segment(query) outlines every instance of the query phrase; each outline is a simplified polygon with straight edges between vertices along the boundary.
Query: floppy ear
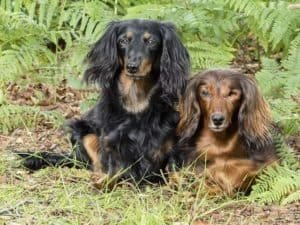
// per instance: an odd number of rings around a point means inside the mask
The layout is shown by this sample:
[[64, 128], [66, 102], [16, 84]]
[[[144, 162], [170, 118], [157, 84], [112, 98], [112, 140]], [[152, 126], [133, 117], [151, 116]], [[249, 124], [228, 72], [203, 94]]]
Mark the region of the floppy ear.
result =
[[96, 42], [90, 51], [87, 55], [85, 61], [89, 64], [84, 74], [84, 78], [83, 78], [86, 83], [99, 83], [102, 88], [108, 88], [112, 83], [115, 74], [119, 67], [119, 62], [117, 52], [117, 29], [119, 22], [112, 22], [108, 24], [105, 32], [101, 38]]
[[160, 30], [163, 41], [162, 46], [162, 52], [160, 64], [160, 76], [159, 81], [164, 92], [169, 96], [177, 98], [182, 95], [185, 87], [186, 81], [187, 76], [188, 78], [190, 65], [189, 55], [186, 49], [181, 42], [177, 36], [175, 28], [172, 24], [168, 23], [162, 23]]
[[240, 80], [243, 94], [243, 101], [242, 101], [238, 116], [239, 126], [239, 131], [242, 136], [247, 140], [247, 144], [252, 147], [257, 146], [263, 146], [266, 141], [270, 138], [269, 130], [271, 122], [271, 118], [269, 106], [261, 94], [254, 79], [245, 76]]
[[198, 127], [200, 119], [201, 113], [200, 106], [197, 97], [197, 91], [199, 82], [196, 80], [191, 80], [186, 89], [184, 94], [180, 100], [179, 105], [180, 120], [176, 130], [177, 134], [179, 137], [179, 141], [182, 142], [192, 137], [195, 133]]

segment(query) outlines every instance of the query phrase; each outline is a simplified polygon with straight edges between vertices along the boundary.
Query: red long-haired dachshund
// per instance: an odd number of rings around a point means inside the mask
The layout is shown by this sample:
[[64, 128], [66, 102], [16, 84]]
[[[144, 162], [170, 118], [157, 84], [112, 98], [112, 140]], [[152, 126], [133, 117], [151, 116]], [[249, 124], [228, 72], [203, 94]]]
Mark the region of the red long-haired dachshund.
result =
[[181, 118], [177, 128], [179, 139], [177, 149], [175, 152], [177, 160], [183, 164], [187, 165], [195, 161], [196, 165], [203, 168], [206, 167], [205, 172], [208, 176], [210, 181], [213, 181], [220, 189], [230, 194], [236, 191], [247, 191], [253, 182], [254, 178], [261, 169], [275, 160], [276, 160], [275, 148], [269, 131], [271, 123], [270, 111], [268, 105], [260, 93], [256, 84], [255, 80], [235, 70], [209, 70], [193, 77], [190, 81], [179, 106]]

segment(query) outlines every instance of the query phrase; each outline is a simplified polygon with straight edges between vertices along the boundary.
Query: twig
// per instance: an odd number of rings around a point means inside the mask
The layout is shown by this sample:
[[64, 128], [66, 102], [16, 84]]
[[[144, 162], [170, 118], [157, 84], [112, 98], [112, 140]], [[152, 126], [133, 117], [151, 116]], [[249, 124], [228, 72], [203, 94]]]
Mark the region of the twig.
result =
[[12, 207], [6, 208], [0, 210], [0, 215], [6, 215], [4, 214], [12, 215], [12, 211], [13, 212], [20, 206], [27, 204], [32, 204], [33, 202], [28, 200], [24, 200], [26, 201], [21, 202], [16, 205]]
[[290, 4], [288, 5], [288, 9], [293, 9], [291, 10], [296, 9], [300, 9], [300, 3], [295, 3], [297, 4]]

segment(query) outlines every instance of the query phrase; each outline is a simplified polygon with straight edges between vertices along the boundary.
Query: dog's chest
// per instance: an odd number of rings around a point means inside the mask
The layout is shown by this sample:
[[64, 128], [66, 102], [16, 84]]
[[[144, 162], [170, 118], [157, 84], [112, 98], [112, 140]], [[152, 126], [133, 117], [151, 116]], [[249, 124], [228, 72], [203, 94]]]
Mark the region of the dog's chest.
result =
[[145, 111], [149, 106], [151, 98], [155, 92], [156, 88], [157, 89], [155, 85], [153, 87], [152, 82], [148, 81], [137, 81], [128, 79], [123, 76], [122, 76], [118, 84], [118, 88], [120, 93], [120, 100], [123, 107], [127, 112], [135, 113], [139, 113]]
[[242, 143], [238, 134], [234, 135], [229, 139], [223, 138], [218, 138], [207, 133], [204, 133], [200, 135], [196, 142], [196, 151], [197, 151], [200, 158], [200, 159], [205, 160], [209, 160], [211, 161], [223, 158], [234, 157], [246, 157], [246, 154], [243, 143]]

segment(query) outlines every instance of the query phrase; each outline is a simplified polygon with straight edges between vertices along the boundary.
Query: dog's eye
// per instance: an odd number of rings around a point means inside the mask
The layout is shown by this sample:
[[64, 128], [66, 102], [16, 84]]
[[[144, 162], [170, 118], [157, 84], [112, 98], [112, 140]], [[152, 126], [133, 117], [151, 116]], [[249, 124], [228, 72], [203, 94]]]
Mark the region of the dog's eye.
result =
[[210, 94], [207, 90], [203, 90], [200, 92], [201, 96], [208, 98], [209, 96], [210, 98]]
[[237, 95], [237, 92], [235, 91], [231, 91], [228, 93], [228, 97], [231, 97]]
[[156, 40], [150, 38], [150, 39], [145, 40], [146, 43], [150, 45], [152, 45], [156, 44]]

